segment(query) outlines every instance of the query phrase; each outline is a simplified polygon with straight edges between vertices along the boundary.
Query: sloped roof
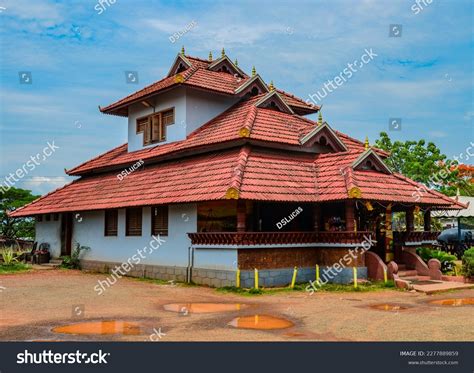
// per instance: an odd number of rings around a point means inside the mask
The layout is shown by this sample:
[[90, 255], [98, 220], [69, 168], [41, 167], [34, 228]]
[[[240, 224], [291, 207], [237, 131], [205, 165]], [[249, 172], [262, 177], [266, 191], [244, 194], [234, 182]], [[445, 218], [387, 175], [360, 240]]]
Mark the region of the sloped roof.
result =
[[[234, 198], [267, 201], [318, 202], [344, 200], [350, 198], [349, 188], [344, 171], [358, 156], [360, 152], [350, 152], [330, 154], [294, 153], [284, 153], [247, 145], [219, 152], [215, 152], [148, 165], [131, 173], [121, 181], [117, 177], [117, 172], [110, 172], [81, 178], [11, 213], [15, 217], [56, 212], [93, 210], [160, 204], [181, 203]], [[360, 189], [361, 198], [375, 201], [414, 204], [412, 193], [418, 184], [396, 174], [383, 174], [371, 171], [351, 171], [352, 185]], [[451, 199], [439, 193], [427, 191], [416, 204], [427, 204], [443, 208], [456, 208]]]
[[[115, 167], [132, 163], [141, 159], [145, 161], [183, 151], [205, 147], [209, 145], [228, 142], [242, 139], [241, 127], [245, 127], [249, 130], [246, 139], [270, 143], [299, 146], [301, 137], [313, 130], [318, 124], [306, 118], [264, 108], [255, 107], [255, 103], [259, 101], [265, 94], [261, 94], [245, 101], [241, 101], [208, 122], [189, 135], [185, 140], [168, 143], [128, 153], [126, 144], [122, 145], [67, 171], [68, 175], [79, 175], [103, 168]], [[349, 150], [364, 150], [364, 144], [359, 141], [337, 131], [334, 131], [344, 143]], [[384, 151], [376, 150], [382, 155], [386, 155]]]
[[[236, 90], [247, 82], [250, 78], [246, 75], [242, 77], [234, 74], [210, 70], [209, 67], [212, 62], [189, 56], [184, 56], [185, 60], [192, 66], [179, 73], [168, 76], [141, 89], [109, 105], [100, 108], [100, 111], [104, 113], [122, 116], [128, 116], [127, 105], [140, 101], [145, 100], [153, 95], [175, 86], [182, 85], [199, 89], [207, 90], [223, 94], [232, 95], [236, 94]], [[301, 99], [282, 91], [278, 91], [288, 105], [296, 108], [303, 113], [310, 113], [319, 110], [318, 106], [308, 104]]]

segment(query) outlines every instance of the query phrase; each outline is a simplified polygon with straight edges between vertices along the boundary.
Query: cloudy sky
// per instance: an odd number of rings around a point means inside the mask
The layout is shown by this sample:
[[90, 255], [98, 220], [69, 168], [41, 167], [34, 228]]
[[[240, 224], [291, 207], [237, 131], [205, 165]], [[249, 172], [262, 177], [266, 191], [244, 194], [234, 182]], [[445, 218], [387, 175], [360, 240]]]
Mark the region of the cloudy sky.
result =
[[[276, 87], [308, 99], [311, 94], [322, 91], [325, 82], [341, 74], [350, 63], [361, 58], [367, 48], [376, 55], [322, 100], [324, 119], [335, 128], [362, 140], [367, 135], [372, 143], [381, 131], [388, 131], [390, 118], [401, 118], [401, 130], [388, 132], [395, 139], [424, 139], [435, 142], [449, 158], [458, 155], [474, 142], [473, 119], [473, 1], [462, 1], [422, 0], [392, 1], [271, 1], [171, 1], [83, 0], [79, 1], [15, 0], [0, 0], [1, 66], [0, 176], [1, 181], [53, 142], [58, 149], [15, 185], [42, 194], [73, 180], [64, 174], [64, 168], [70, 168], [126, 141], [126, 118], [99, 114], [98, 105], [104, 106], [164, 76], [183, 43], [188, 54], [206, 58], [211, 49], [216, 57], [223, 46], [232, 59], [237, 58], [240, 66], [249, 73], [253, 65], [266, 82], [273, 80]], [[139, 84], [126, 84], [125, 71], [138, 71]], [[176, 41], [171, 37], [192, 23], [196, 25]]]

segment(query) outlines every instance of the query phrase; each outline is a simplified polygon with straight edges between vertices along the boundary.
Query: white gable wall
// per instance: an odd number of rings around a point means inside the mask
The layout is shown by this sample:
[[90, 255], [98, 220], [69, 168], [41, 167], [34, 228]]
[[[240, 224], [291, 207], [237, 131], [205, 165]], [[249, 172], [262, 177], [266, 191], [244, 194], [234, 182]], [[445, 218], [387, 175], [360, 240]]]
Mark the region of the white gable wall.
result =
[[143, 149], [143, 133], [136, 134], [136, 120], [141, 117], [174, 107], [175, 113], [175, 123], [167, 127], [166, 132], [166, 141], [156, 144], [152, 144], [145, 147], [151, 147], [172, 142], [186, 139], [186, 136], [210, 120], [226, 110], [239, 100], [234, 97], [221, 95], [182, 87], [179, 87], [163, 93], [147, 101], [155, 105], [155, 108], [145, 106], [141, 103], [134, 104], [129, 107], [128, 126], [128, 151], [130, 152]]
[[50, 253], [52, 257], [56, 258], [61, 255], [61, 220], [55, 221], [54, 220], [48, 221], [44, 220], [40, 222], [36, 221], [35, 226], [35, 241], [38, 242], [38, 248], [41, 243], [48, 243], [50, 246]]

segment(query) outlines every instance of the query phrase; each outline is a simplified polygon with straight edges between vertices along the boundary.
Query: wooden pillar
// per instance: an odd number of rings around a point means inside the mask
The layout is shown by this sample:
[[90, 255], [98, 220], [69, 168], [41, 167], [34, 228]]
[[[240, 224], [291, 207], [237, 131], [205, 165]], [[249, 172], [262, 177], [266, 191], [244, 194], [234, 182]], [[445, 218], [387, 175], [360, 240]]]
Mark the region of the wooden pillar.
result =
[[346, 227], [346, 231], [356, 231], [355, 214], [355, 208], [354, 201], [348, 199], [345, 203], [345, 215]]
[[392, 245], [393, 241], [392, 220], [392, 205], [390, 204], [386, 207], [385, 216], [385, 262], [387, 263], [393, 260], [394, 258], [394, 254]]
[[409, 232], [413, 232], [414, 230], [414, 209], [415, 208], [411, 207], [407, 209], [406, 214], [406, 231]]
[[238, 201], [237, 199], [237, 232], [245, 232], [246, 230], [246, 202], [243, 200], [239, 199]]
[[319, 232], [320, 230], [321, 212], [321, 208], [319, 204], [315, 204], [314, 206], [313, 204], [313, 229], [315, 232]]
[[424, 231], [428, 231], [427, 232], [431, 231], [431, 215], [430, 210], [427, 210], [424, 214]]

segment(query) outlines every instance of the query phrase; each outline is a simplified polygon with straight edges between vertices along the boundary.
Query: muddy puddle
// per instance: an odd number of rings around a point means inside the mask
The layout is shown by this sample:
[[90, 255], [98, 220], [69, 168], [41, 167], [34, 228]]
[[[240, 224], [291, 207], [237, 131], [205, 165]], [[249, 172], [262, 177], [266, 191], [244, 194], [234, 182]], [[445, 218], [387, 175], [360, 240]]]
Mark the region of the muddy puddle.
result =
[[53, 328], [53, 333], [81, 335], [140, 335], [142, 331], [138, 323], [122, 321], [112, 320], [114, 321], [105, 321], [85, 322], [67, 325]]
[[294, 323], [286, 319], [272, 316], [268, 315], [252, 315], [250, 316], [246, 316], [238, 317], [232, 320], [229, 325], [236, 328], [247, 329], [269, 330], [290, 328], [290, 327], [294, 326]]
[[391, 304], [385, 303], [387, 304], [377, 304], [369, 306], [369, 308], [377, 310], [386, 311], [393, 311], [397, 312], [398, 311], [402, 311], [408, 309], [408, 307], [403, 306], [395, 304]]
[[177, 304], [167, 304], [163, 306], [166, 311], [175, 312], [183, 314], [194, 313], [216, 313], [223, 312], [238, 311], [243, 309], [249, 307], [249, 306], [245, 304], [235, 303], [190, 303], [186, 304], [184, 303], [180, 304], [176, 303]]
[[450, 299], [444, 299], [431, 301], [428, 303], [432, 304], [446, 306], [452, 306], [456, 307], [470, 305], [474, 305], [474, 298], [452, 298]]

